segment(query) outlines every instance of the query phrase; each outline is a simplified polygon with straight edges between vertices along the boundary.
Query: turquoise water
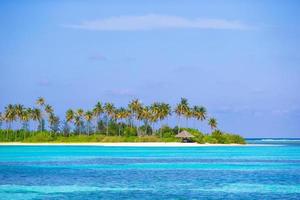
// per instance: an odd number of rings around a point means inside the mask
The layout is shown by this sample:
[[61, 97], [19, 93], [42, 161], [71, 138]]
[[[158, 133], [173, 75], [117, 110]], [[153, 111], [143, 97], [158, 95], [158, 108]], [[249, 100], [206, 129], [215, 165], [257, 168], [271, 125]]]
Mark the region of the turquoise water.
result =
[[[113, 147], [61, 146], [0, 146], [0, 199], [91, 199], [300, 199], [300, 145], [297, 141], [285, 143], [276, 142], [277, 146], [210, 147]], [[260, 141], [261, 144], [275, 141]]]

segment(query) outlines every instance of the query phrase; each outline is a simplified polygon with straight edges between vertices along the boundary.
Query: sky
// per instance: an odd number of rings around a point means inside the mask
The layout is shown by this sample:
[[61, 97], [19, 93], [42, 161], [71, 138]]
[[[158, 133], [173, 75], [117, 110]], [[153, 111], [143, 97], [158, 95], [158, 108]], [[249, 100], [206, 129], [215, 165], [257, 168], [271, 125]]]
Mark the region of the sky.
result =
[[[249, 1], [233, 0], [163, 0], [103, 0], [99, 1], [87, 0], [28, 0], [24, 1], [1, 0], [0, 8], [0, 112], [9, 103], [20, 103], [26, 106], [33, 106], [37, 97], [42, 96], [52, 105], [57, 113], [62, 117], [68, 108], [75, 108], [91, 109], [97, 101], [112, 102], [117, 106], [125, 106], [132, 98], [139, 98], [145, 105], [157, 101], [164, 101], [174, 106], [183, 97], [188, 98], [190, 105], [202, 105], [207, 108], [209, 116], [217, 118], [219, 129], [229, 132], [241, 134], [246, 137], [300, 137], [300, 23], [300, 2], [296, 0], [253, 0]], [[207, 124], [197, 124], [199, 128], [208, 131]], [[170, 123], [175, 125], [176, 120], [171, 118]]]

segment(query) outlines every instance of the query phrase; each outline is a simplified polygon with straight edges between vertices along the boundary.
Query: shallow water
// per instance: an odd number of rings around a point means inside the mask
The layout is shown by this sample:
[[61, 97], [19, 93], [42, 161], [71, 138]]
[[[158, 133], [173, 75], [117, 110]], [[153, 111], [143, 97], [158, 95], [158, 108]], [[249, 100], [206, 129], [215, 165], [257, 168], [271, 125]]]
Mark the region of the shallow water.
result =
[[294, 143], [281, 146], [204, 147], [117, 147], [53, 146], [0, 146], [0, 199], [141, 199], [300, 199], [300, 145]]

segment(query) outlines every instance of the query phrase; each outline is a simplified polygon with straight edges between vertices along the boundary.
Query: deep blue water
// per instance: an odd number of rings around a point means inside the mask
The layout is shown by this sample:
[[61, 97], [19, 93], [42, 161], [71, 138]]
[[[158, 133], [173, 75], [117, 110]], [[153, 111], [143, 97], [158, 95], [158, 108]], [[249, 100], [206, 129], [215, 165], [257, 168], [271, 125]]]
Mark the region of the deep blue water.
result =
[[[12, 146], [0, 146], [0, 199], [20, 199], [24, 200], [29, 199], [300, 199], [300, 140], [292, 142], [288, 141], [275, 142], [276, 146], [211, 147], [117, 147], [31, 146], [22, 147]], [[251, 140], [250, 143], [273, 144], [274, 141]]]

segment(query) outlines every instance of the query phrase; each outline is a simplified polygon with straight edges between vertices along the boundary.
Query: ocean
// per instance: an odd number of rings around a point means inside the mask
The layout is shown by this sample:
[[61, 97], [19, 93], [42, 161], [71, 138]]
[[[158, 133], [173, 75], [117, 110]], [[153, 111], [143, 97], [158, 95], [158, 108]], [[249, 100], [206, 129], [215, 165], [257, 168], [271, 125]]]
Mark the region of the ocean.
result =
[[261, 145], [257, 146], [196, 147], [110, 147], [88, 146], [0, 146], [0, 199], [10, 200], [17, 199], [23, 200], [32, 199], [139, 199], [261, 199], [300, 199], [300, 139], [276, 139], [264, 138], [262, 139], [247, 139], [248, 143]]

